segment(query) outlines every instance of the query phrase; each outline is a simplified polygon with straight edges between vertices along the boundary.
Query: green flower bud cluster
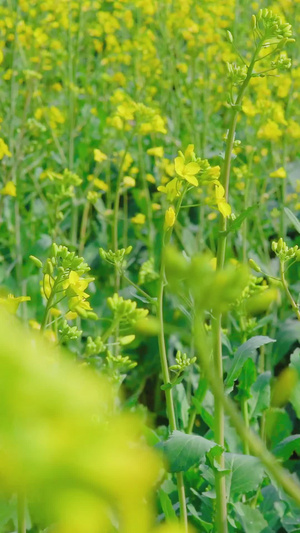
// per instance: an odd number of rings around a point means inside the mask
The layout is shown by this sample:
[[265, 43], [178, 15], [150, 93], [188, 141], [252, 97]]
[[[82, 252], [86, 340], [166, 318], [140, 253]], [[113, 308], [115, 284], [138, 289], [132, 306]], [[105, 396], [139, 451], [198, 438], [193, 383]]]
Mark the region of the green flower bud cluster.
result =
[[250, 276], [249, 281], [249, 283], [245, 288], [242, 293], [242, 301], [249, 298], [255, 294], [265, 291], [268, 287], [263, 277]]
[[292, 26], [288, 23], [284, 23], [279, 15], [276, 15], [272, 10], [266, 9], [260, 9], [258, 14], [254, 23], [255, 29], [260, 38], [264, 40], [268, 40], [272, 39], [273, 42], [279, 42], [283, 40], [289, 40], [292, 35]]
[[78, 326], [70, 326], [67, 321], [68, 320], [63, 320], [62, 324], [59, 329], [60, 337], [60, 342], [63, 343], [67, 342], [71, 340], [75, 340], [81, 337], [82, 333], [83, 332], [76, 327]]
[[106, 251], [102, 248], [99, 249], [99, 253], [101, 258], [107, 262], [113, 265], [120, 266], [118, 267], [122, 266], [126, 256], [130, 254], [132, 250], [132, 246], [128, 246], [127, 248], [123, 248], [114, 252], [111, 250]]
[[108, 298], [107, 301], [109, 308], [113, 311], [114, 315], [114, 320], [121, 322], [127, 322], [132, 325], [138, 321], [146, 317], [149, 311], [146, 309], [138, 309], [136, 302], [129, 299], [127, 300], [115, 293], [113, 296]]
[[108, 368], [111, 370], [116, 371], [116, 370], [120, 372], [121, 373], [126, 373], [130, 370], [131, 370], [137, 366], [137, 362], [132, 361], [129, 356], [125, 356], [117, 355], [119, 356], [114, 356], [108, 351], [106, 359]]
[[98, 320], [97, 316], [93, 311], [88, 301], [89, 295], [85, 291], [94, 278], [82, 277], [85, 274], [90, 271], [90, 268], [83, 258], [76, 255], [75, 252], [70, 252], [67, 247], [53, 243], [50, 250], [49, 256], [43, 264], [39, 259], [33, 256], [29, 257], [37, 267], [42, 268], [43, 275], [42, 288], [42, 295], [48, 301], [47, 306], [47, 312], [58, 303], [62, 301], [64, 298], [68, 298], [68, 310], [72, 312], [72, 319], [78, 315], [83, 318], [87, 319]]
[[290, 249], [281, 237], [278, 242], [274, 241], [272, 243], [272, 249], [280, 260], [280, 261], [285, 262], [291, 259], [296, 257], [298, 261], [299, 258], [300, 260], [300, 250], [299, 250], [297, 245], [291, 248]]
[[197, 358], [196, 357], [190, 358], [187, 357], [186, 353], [182, 353], [178, 349], [176, 356], [176, 363], [177, 364], [170, 366], [170, 370], [174, 371], [180, 374], [180, 373], [184, 372], [184, 370], [196, 362]]
[[67, 247], [53, 243], [51, 247], [49, 256], [50, 258], [50, 262], [54, 265], [52, 266], [57, 266], [60, 270], [62, 269], [65, 271], [77, 271], [78, 275], [82, 275], [90, 271], [90, 268], [83, 258], [76, 255], [75, 252], [70, 252]]
[[240, 66], [235, 65], [237, 64], [227, 62], [228, 77], [234, 86], [238, 86], [242, 84], [246, 78], [247, 76], [247, 67], [246, 65]]
[[47, 171], [45, 174], [45, 178], [47, 178], [52, 182], [54, 187], [52, 191], [47, 190], [47, 196], [50, 200], [56, 204], [64, 199], [74, 197], [74, 188], [78, 186], [82, 183], [82, 179], [76, 174], [67, 169], [66, 168], [62, 174], [51, 171]]
[[155, 259], [151, 258], [150, 259], [144, 262], [141, 266], [138, 276], [138, 282], [140, 285], [157, 279], [159, 278], [159, 274], [155, 271], [154, 264], [154, 260]]
[[84, 356], [88, 357], [100, 354], [98, 353], [103, 353], [105, 350], [105, 345], [102, 340], [103, 339], [99, 336], [98, 336], [94, 338], [90, 336], [88, 336], [86, 344], [85, 352]]
[[288, 57], [283, 53], [281, 53], [279, 57], [274, 61], [271, 62], [271, 67], [278, 70], [279, 72], [283, 72], [290, 69], [291, 67], [291, 59]]

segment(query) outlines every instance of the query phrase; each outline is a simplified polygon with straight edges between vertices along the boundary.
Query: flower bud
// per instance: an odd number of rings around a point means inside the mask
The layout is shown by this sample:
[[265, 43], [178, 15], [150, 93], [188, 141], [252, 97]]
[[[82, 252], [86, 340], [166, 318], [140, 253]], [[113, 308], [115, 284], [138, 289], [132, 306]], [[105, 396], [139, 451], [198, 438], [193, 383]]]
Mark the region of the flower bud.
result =
[[169, 229], [169, 228], [173, 227], [176, 219], [175, 211], [173, 207], [171, 207], [166, 211], [165, 216], [165, 229]]

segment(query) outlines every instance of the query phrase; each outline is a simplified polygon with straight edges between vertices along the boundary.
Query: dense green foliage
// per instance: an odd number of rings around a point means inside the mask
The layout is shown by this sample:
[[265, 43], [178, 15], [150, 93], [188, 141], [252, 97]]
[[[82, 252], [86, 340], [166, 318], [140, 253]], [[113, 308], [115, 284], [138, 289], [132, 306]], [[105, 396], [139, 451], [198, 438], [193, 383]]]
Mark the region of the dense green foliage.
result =
[[249, 3], [245, 0], [147, 0], [3, 0], [0, 4], [0, 153], [1, 175], [0, 218], [0, 279], [1, 333], [0, 366], [2, 405], [0, 409], [1, 477], [0, 530], [6, 533], [36, 533], [185, 532], [190, 531], [264, 533], [299, 530], [300, 514], [299, 454], [300, 450], [300, 312], [299, 304], [300, 188], [300, 69], [297, 27], [300, 21], [300, 1], [282, 0]]

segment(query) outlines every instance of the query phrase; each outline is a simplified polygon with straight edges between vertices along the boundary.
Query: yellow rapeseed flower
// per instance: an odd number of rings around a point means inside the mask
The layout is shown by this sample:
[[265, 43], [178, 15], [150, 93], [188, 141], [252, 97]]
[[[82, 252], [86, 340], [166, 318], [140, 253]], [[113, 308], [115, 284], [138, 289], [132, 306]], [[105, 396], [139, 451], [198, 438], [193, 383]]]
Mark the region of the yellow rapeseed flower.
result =
[[135, 224], [139, 225], [143, 225], [145, 223], [146, 219], [145, 215], [141, 213], [139, 213], [130, 219]]
[[16, 186], [13, 181], [8, 181], [1, 191], [1, 194], [4, 195], [9, 196], [16, 197]]
[[103, 153], [103, 152], [98, 149], [94, 149], [94, 160], [97, 162], [102, 162], [106, 160], [107, 160], [107, 155]]
[[147, 154], [153, 156], [161, 158], [164, 156], [164, 151], [163, 147], [159, 146], [161, 147], [156, 147], [150, 148], [147, 150]]
[[270, 172], [270, 177], [275, 178], [279, 178], [284, 179], [288, 176], [287, 175], [286, 171], [282, 166], [275, 171], [271, 173]]
[[180, 156], [179, 156], [175, 158], [175, 170], [178, 176], [194, 186], [198, 186], [198, 181], [196, 177], [195, 178], [196, 174], [200, 171], [200, 166], [197, 162], [192, 162], [185, 164], [184, 158]]
[[174, 226], [176, 218], [176, 216], [174, 208], [172, 206], [170, 207], [169, 207], [165, 214], [165, 229], [168, 229]]
[[11, 152], [9, 150], [8, 146], [1, 137], [0, 140], [0, 159], [1, 161], [4, 157], [5, 156], [11, 157]]

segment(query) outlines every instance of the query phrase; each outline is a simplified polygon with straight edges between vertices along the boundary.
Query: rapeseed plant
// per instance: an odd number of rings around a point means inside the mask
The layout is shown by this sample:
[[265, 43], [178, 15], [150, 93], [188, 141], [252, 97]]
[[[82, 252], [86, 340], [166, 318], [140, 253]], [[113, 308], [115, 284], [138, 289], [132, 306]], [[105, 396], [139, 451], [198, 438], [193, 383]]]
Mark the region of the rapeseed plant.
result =
[[[2, 337], [3, 413], [0, 424], [6, 454], [1, 475], [6, 492], [1, 501], [0, 529], [4, 531], [104, 531], [233, 531], [292, 531], [298, 527], [300, 496], [295, 464], [299, 446], [299, 311], [298, 292], [299, 264], [299, 125], [300, 75], [297, 27], [300, 20], [299, 1], [279, 0], [264, 3], [228, 0], [185, 1], [99, 0], [21, 0], [0, 5], [0, 157], [1, 163], [0, 194], [0, 306], [12, 313], [0, 323]], [[35, 335], [27, 336], [27, 325]], [[164, 465], [156, 456], [163, 453]]]

